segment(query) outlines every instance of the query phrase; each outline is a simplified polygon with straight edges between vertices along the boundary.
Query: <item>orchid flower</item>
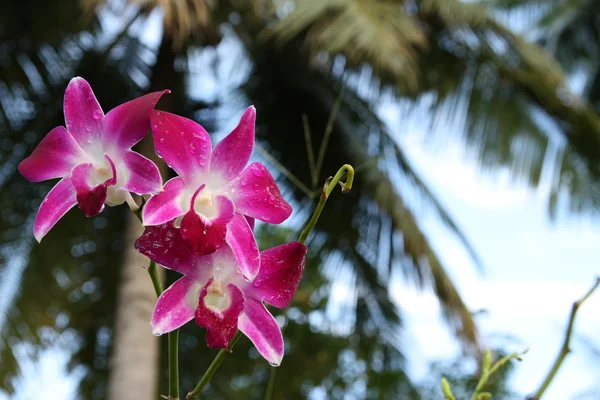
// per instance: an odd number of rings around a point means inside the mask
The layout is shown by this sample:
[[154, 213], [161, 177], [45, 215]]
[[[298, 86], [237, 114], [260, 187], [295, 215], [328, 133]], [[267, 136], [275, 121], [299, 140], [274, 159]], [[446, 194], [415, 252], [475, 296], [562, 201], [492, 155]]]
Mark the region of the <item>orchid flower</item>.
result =
[[155, 164], [138, 153], [131, 151], [131, 147], [142, 139], [150, 128], [150, 113], [161, 96], [168, 91], [154, 92], [125, 103], [111, 110], [105, 116], [88, 82], [79, 76], [70, 81], [65, 91], [64, 108], [66, 127], [59, 126], [51, 130], [28, 157], [18, 165], [19, 172], [29, 181], [36, 182], [58, 178], [62, 178], [47, 195], [40, 206], [34, 222], [34, 236], [39, 242], [66, 212], [78, 204], [86, 216], [94, 216], [101, 212], [105, 204], [113, 206], [132, 199], [130, 192], [141, 194], [158, 193], [161, 189], [161, 177]]
[[273, 365], [280, 365], [284, 351], [284, 345], [281, 331], [275, 319], [265, 307], [263, 301], [279, 308], [288, 306], [297, 289], [305, 264], [306, 246], [298, 242], [293, 242], [266, 250], [260, 253], [254, 240], [239, 240], [247, 235], [234, 236], [231, 232], [245, 231], [251, 235], [252, 231], [248, 222], [243, 216], [236, 215], [229, 224], [236, 227], [226, 234], [226, 244], [212, 254], [200, 255], [191, 250], [182, 238], [181, 231], [174, 227], [173, 221], [156, 227], [147, 227], [144, 233], [136, 242], [136, 249], [161, 265], [184, 275], [161, 294], [156, 304], [151, 323], [154, 335], [160, 335], [177, 329], [192, 319], [201, 327], [207, 328], [206, 338], [209, 347], [226, 348], [238, 329], [249, 338], [263, 357]]
[[189, 119], [161, 111], [154, 111], [151, 120], [156, 152], [179, 176], [168, 181], [160, 193], [150, 198], [143, 209], [143, 221], [146, 226], [160, 225], [175, 219], [175, 226], [181, 228], [181, 234], [192, 250], [200, 254], [209, 254], [224, 246], [228, 223], [238, 214], [247, 216], [252, 225], [255, 218], [270, 223], [281, 223], [290, 216], [292, 210], [289, 204], [283, 199], [275, 181], [264, 165], [256, 162], [246, 167], [254, 147], [255, 108], [250, 106], [245, 112], [236, 128], [211, 150], [211, 141], [207, 132], [197, 123]]

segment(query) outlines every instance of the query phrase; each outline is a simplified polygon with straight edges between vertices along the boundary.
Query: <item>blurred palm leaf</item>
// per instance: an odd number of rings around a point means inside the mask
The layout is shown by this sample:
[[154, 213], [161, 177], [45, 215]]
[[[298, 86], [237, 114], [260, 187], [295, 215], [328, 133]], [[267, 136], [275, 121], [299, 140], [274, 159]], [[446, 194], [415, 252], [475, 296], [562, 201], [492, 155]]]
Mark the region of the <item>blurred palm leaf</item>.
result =
[[[543, 150], [549, 141], [561, 135], [568, 142], [568, 156], [550, 161], [561, 173], [555, 175], [557, 190], [568, 192], [572, 209], [587, 209], [598, 204], [598, 179], [600, 172], [595, 161], [600, 143], [600, 118], [588, 102], [571, 91], [560, 64], [540, 47], [513, 33], [487, 14], [482, 3], [430, 0], [413, 3], [398, 1], [325, 1], [317, 8], [312, 0], [300, 0], [292, 11], [271, 25], [268, 37], [273, 36], [280, 45], [297, 37], [311, 50], [317, 65], [326, 64], [322, 51], [333, 57], [343, 55], [346, 68], [360, 72], [365, 64], [353, 62], [357, 55], [373, 69], [371, 81], [375, 87], [392, 88], [399, 97], [414, 97], [417, 103], [431, 104], [431, 96], [435, 99], [433, 104], [434, 120], [453, 121], [459, 130], [466, 124], [466, 144], [477, 152], [483, 165], [494, 166], [499, 162], [512, 167], [515, 173], [537, 186], [545, 157], [537, 155], [525, 166], [521, 160], [533, 146], [524, 146], [525, 151], [519, 156], [521, 142], [540, 143]], [[394, 13], [386, 13], [385, 19], [358, 17], [363, 25], [355, 33], [367, 42], [340, 50], [339, 41], [351, 43], [352, 34], [344, 34], [342, 38], [320, 35], [322, 26], [327, 26], [358, 8], [365, 15], [380, 15], [375, 11], [390, 7], [403, 17], [396, 20], [405, 30], [420, 34], [418, 44], [389, 53], [386, 40], [377, 40], [377, 35], [362, 32], [379, 32], [380, 37], [403, 36], [395, 25], [384, 22]], [[581, 185], [574, 187], [570, 172], [574, 170], [572, 160], [588, 171], [581, 175]], [[403, 71], [392, 74], [396, 60], [408, 60]], [[578, 14], [589, 15], [589, 10], [580, 2]], [[490, 2], [494, 8], [504, 6], [503, 2]], [[569, 48], [566, 40], [559, 48]], [[573, 12], [574, 5], [570, 4], [569, 12]], [[414, 64], [418, 73], [411, 72]], [[552, 212], [554, 204], [549, 198]], [[521, 0], [520, 4], [531, 4]], [[597, 189], [588, 190], [591, 185]]]
[[[107, 40], [100, 20], [94, 20], [81, 32], [75, 3], [67, 13], [51, 20], [56, 9], [47, 9], [43, 19], [62, 23], [48, 36], [32, 35], [30, 46], [16, 46], [20, 26], [0, 19], [0, 77], [2, 130], [12, 133], [2, 147], [2, 181], [11, 187], [2, 200], [9, 202], [8, 209], [20, 210], [21, 219], [3, 215], [2, 230], [17, 244], [23, 242], [19, 229], [35, 207], [31, 204], [17, 204], [19, 196], [32, 198], [41, 196], [15, 176], [16, 164], [52, 126], [60, 124], [60, 101], [66, 80], [76, 72], [89, 79], [107, 109], [161, 81], [153, 56], [158, 50], [146, 46], [138, 37], [154, 4], [165, 7], [166, 42], [176, 44], [178, 67], [191, 81], [195, 56], [233, 29], [253, 70], [241, 90], [259, 108], [258, 136], [267, 150], [310, 189], [313, 182], [302, 149], [306, 148], [302, 126], [302, 115], [308, 116], [313, 144], [319, 144], [337, 98], [341, 100], [320, 180], [324, 180], [346, 161], [360, 168], [354, 192], [332, 199], [313, 239], [313, 249], [328, 262], [318, 275], [345, 276], [353, 288], [351, 338], [377, 337], [387, 352], [396, 352], [391, 359], [401, 367], [398, 338], [399, 314], [388, 293], [392, 271], [399, 268], [421, 285], [432, 285], [453, 328], [466, 343], [476, 343], [477, 334], [473, 319], [422, 229], [409, 198], [417, 192], [468, 247], [449, 215], [411, 167], [397, 139], [373, 111], [381, 94], [389, 87], [394, 99], [407, 98], [417, 107], [429, 102], [432, 115], [430, 130], [440, 130], [446, 120], [465, 125], [465, 141], [479, 152], [482, 163], [490, 168], [505, 164], [533, 184], [539, 183], [551, 129], [560, 133], [569, 144], [559, 161], [554, 194], [566, 188], [570, 191], [572, 204], [594, 205], [598, 202], [597, 177], [598, 116], [588, 103], [570, 92], [560, 66], [538, 46], [528, 43], [491, 18], [480, 4], [435, 0], [414, 2], [392, 1], [296, 1], [293, 12], [283, 15], [272, 1], [182, 2], [158, 1], [141, 3], [134, 14], [138, 30], [126, 22], [120, 34]], [[81, 330], [88, 354], [79, 360], [89, 366], [108, 354], [106, 343], [94, 336], [99, 327], [86, 321]], [[202, 119], [206, 114], [196, 113], [197, 103], [176, 101], [172, 111]], [[312, 204], [290, 183], [303, 215], [312, 211]], [[79, 264], [62, 246], [55, 263]], [[106, 307], [104, 318], [97, 320], [110, 331], [112, 314]], [[34, 328], [41, 320], [28, 312], [20, 314]], [[103, 9], [123, 13], [122, 5], [113, 1]], [[326, 283], [311, 288], [312, 294], [332, 287]], [[32, 18], [21, 9], [1, 16], [21, 15]], [[343, 77], [352, 78], [341, 96]], [[29, 310], [23, 298], [17, 309]], [[95, 7], [103, 2], [89, 0], [88, 7]], [[361, 83], [367, 70], [368, 86]], [[119, 215], [109, 216], [111, 226]], [[64, 232], [65, 237], [73, 237], [74, 232]], [[161, 66], [172, 71], [174, 64]], [[19, 151], [9, 150], [19, 143]], [[97, 265], [108, 261], [100, 257]]]

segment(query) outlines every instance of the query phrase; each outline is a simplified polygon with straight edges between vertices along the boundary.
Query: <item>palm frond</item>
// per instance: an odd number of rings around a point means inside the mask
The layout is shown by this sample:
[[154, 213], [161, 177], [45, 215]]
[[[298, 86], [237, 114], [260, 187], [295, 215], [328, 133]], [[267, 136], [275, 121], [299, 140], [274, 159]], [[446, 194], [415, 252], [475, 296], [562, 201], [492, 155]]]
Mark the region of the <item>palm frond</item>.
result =
[[[392, 7], [397, 13], [387, 12], [387, 18], [396, 18], [396, 23], [406, 26], [406, 18], [426, 36], [420, 36], [419, 46], [412, 46], [413, 51], [401, 53], [416, 63], [415, 73], [408, 77], [403, 72], [389, 75], [393, 68], [381, 69], [371, 55], [363, 54], [363, 60], [372, 68], [371, 81], [373, 85], [392, 88], [399, 98], [416, 95], [417, 101], [424, 95], [436, 95], [434, 115], [440, 110], [444, 118], [451, 118], [459, 129], [463, 125], [469, 127], [469, 135], [478, 130], [477, 136], [485, 141], [477, 143], [467, 137], [467, 144], [476, 149], [483, 166], [509, 165], [517, 176], [525, 176], [530, 184], [537, 185], [545, 156], [537, 150], [531, 163], [523, 160], [535, 146], [520, 146], [525, 135], [529, 143], [542, 143], [541, 149], [546, 148], [553, 135], [562, 136], [568, 142], [568, 151], [576, 154], [563, 160], [578, 158], [585, 164], [586, 176], [592, 178], [587, 184], [596, 185], [600, 177], [595, 149], [600, 148], [600, 117], [587, 101], [570, 90], [566, 76], [560, 64], [540, 46], [513, 33], [489, 15], [489, 8], [514, 8], [524, 2], [474, 3], [429, 0], [418, 3], [418, 9], [409, 11], [399, 2], [374, 2], [368, 7]], [[337, 47], [337, 38], [323, 37], [317, 43], [313, 38], [319, 27], [341, 16], [346, 9], [363, 6], [361, 1], [348, 1], [341, 5], [333, 1], [322, 4], [318, 13], [310, 1], [299, 1], [295, 10], [274, 23], [272, 33], [279, 45], [297, 39], [311, 52], [327, 51], [332, 60], [337, 56], [344, 56], [346, 70], [353, 67], [351, 53], [356, 46], [347, 48]], [[589, 209], [600, 204], [596, 191], [578, 190], [568, 197], [572, 209]], [[393, 23], [384, 23], [384, 17], [360, 20], [365, 25], [360, 32], [385, 30], [386, 34], [397, 35]], [[462, 120], [448, 114], [455, 107], [470, 104]], [[370, 40], [371, 52], [386, 54], [385, 44]], [[584, 10], [592, 3], [583, 2], [580, 15], [595, 15]], [[321, 57], [315, 65], [320, 68], [331, 63]], [[504, 147], [498, 147], [490, 139], [501, 139]], [[552, 7], [563, 7], [566, 2], [552, 2]], [[408, 91], [406, 82], [418, 90]], [[492, 103], [497, 103], [501, 108], [492, 109]], [[567, 183], [560, 180], [560, 186], [566, 188]], [[473, 87], [481, 79], [483, 86]], [[478, 92], [479, 98], [468, 98]], [[551, 132], [547, 129], [551, 124], [555, 129]], [[590, 85], [600, 80], [592, 79]]]
[[[417, 187], [422, 183], [390, 136], [383, 122], [370, 110], [370, 106], [349, 86], [342, 96], [341, 106], [336, 118], [324, 166], [326, 173], [348, 162], [361, 167], [355, 179], [355, 190], [331, 203], [326, 214], [321, 217], [318, 228], [325, 238], [323, 244], [328, 252], [338, 252], [347, 262], [348, 267], [358, 278], [356, 292], [372, 307], [369, 316], [380, 324], [387, 320], [391, 324], [387, 332], [398, 331], [394, 326], [399, 320], [384, 282], [389, 282], [390, 269], [402, 268], [421, 285], [430, 284], [435, 287], [457, 333], [468, 343], [476, 343], [477, 335], [471, 315], [465, 306], [419, 226], [413, 213], [405, 203], [402, 192], [411, 189], [397, 186], [385, 170], [387, 164], [399, 166]], [[295, 176], [310, 185], [310, 173], [306, 160], [289, 152], [305, 147], [301, 121], [303, 113], [307, 116], [313, 137], [311, 143], [320, 143], [330, 112], [334, 107], [342, 86], [338, 79], [325, 69], [311, 67], [311, 54], [299, 52], [296, 41], [283, 46], [264, 42], [257, 46], [255, 40], [249, 39], [245, 44], [255, 67], [250, 81], [243, 90], [262, 113], [258, 117], [259, 131], [269, 147]], [[401, 155], [377, 161], [378, 156], [391, 147]], [[398, 234], [402, 235], [402, 246], [389, 246], [393, 236]], [[363, 143], [379, 143], [371, 149]], [[431, 202], [434, 208], [441, 205], [436, 199]], [[248, 31], [240, 32], [240, 37], [248, 37]], [[425, 197], [432, 194], [426, 190], [420, 190]], [[440, 206], [441, 213], [445, 219], [450, 219]], [[388, 246], [382, 253], [380, 246]], [[275, 132], [286, 132], [284, 137]], [[379, 268], [384, 263], [387, 269]]]
[[306, 0], [297, 2], [295, 9], [283, 19], [275, 23], [271, 29], [279, 44], [283, 44], [305, 31], [308, 47], [314, 58], [321, 52], [332, 54], [343, 54], [350, 65], [358, 66], [368, 63], [378, 76], [384, 76], [396, 81], [398, 85], [405, 85], [415, 90], [419, 73], [416, 62], [417, 50], [426, 47], [426, 38], [422, 26], [413, 18], [408, 15], [397, 1], [372, 1], [366, 0], [348, 1], [330, 0], [324, 1]]

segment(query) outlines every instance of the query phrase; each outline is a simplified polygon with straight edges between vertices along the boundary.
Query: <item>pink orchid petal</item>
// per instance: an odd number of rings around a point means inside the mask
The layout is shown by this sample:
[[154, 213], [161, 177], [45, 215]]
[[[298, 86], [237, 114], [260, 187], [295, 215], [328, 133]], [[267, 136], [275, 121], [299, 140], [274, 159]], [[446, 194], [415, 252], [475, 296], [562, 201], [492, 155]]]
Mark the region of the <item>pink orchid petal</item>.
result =
[[81, 147], [85, 149], [92, 145], [100, 142], [104, 133], [104, 114], [88, 82], [84, 79], [80, 77], [74, 77], [69, 83], [65, 91], [64, 104], [64, 112], [67, 131], [69, 132]]
[[228, 226], [226, 237], [226, 241], [232, 249], [237, 258], [238, 264], [243, 275], [251, 282], [259, 271], [261, 261], [259, 250], [253, 232], [244, 216], [236, 214]]
[[186, 188], [185, 184], [180, 177], [175, 177], [166, 182], [163, 188], [163, 191], [151, 197], [144, 206], [142, 214], [144, 225], [158, 225], [163, 224], [176, 218], [185, 213], [181, 206], [180, 197]]
[[217, 196], [215, 200], [217, 205], [218, 214], [215, 218], [209, 219], [204, 216], [199, 214], [194, 210], [193, 206], [196, 196], [201, 189], [199, 189], [192, 199], [192, 206], [182, 219], [180, 228], [182, 237], [187, 241], [189, 247], [195, 252], [200, 255], [204, 255], [213, 253], [224, 245], [227, 230], [227, 226], [234, 216], [234, 206], [230, 199], [223, 196]]
[[85, 215], [89, 217], [97, 215], [102, 211], [107, 195], [107, 187], [103, 184], [98, 184], [94, 186], [90, 186], [88, 182], [94, 171], [94, 165], [90, 163], [77, 165], [73, 170], [71, 178], [77, 194], [76, 197], [81, 209]]
[[138, 153], [131, 151], [127, 151], [124, 156], [124, 163], [129, 173], [127, 181], [123, 187], [126, 190], [138, 194], [149, 194], [161, 192], [162, 181], [158, 167], [150, 160]]
[[153, 334], [160, 335], [167, 333], [179, 328], [194, 318], [195, 311], [198, 306], [199, 293], [201, 286], [196, 279], [185, 276], [178, 280], [165, 290], [158, 299], [154, 310], [151, 322], [152, 330]]
[[22, 161], [18, 167], [20, 173], [29, 181], [35, 182], [62, 177], [69, 176], [73, 167], [85, 159], [86, 155], [76, 141], [67, 131], [64, 127], [60, 126], [51, 130], [42, 140], [34, 150], [31, 155]]
[[278, 246], [261, 252], [260, 270], [258, 274], [247, 289], [247, 296], [258, 299], [279, 308], [283, 308], [288, 306], [296, 292], [303, 273], [306, 259], [307, 247], [299, 242], [292, 242], [287, 244]]
[[[141, 237], [136, 240], [135, 247], [140, 253], [167, 268], [189, 276], [197, 276], [198, 267], [202, 264], [194, 253], [189, 248], [181, 236], [179, 229], [174, 227], [173, 221], [160, 225], [147, 227]], [[212, 265], [209, 270], [212, 271]]]
[[51, 190], [41, 204], [35, 219], [33, 228], [35, 239], [39, 242], [57, 222], [63, 216], [73, 207], [77, 204], [76, 193], [75, 189], [70, 178], [62, 178]]
[[284, 345], [282, 333], [275, 319], [269, 312], [261, 302], [254, 299], [247, 298], [245, 304], [244, 312], [239, 318], [238, 323], [238, 327], [252, 342], [260, 354], [273, 366], [280, 366], [284, 353]]
[[249, 160], [253, 149], [255, 137], [255, 130], [256, 110], [252, 105], [244, 113], [235, 129], [215, 146], [212, 156], [211, 170], [216, 171], [228, 182], [232, 180], [242, 172]]
[[201, 327], [207, 328], [207, 332], [206, 337], [208, 346], [214, 348], [226, 348], [236, 333], [238, 325], [238, 318], [244, 310], [244, 305], [245, 301], [243, 293], [238, 287], [232, 284], [228, 284], [223, 293], [227, 296], [228, 305], [227, 308], [220, 309], [214, 306], [208, 306], [205, 302], [207, 296], [209, 292], [209, 288], [213, 282], [212, 278], [201, 291], [199, 298], [199, 304], [195, 314], [195, 321]]
[[208, 133], [197, 123], [189, 119], [170, 113], [154, 110], [151, 117], [151, 122], [155, 147], [157, 154], [166, 161], [168, 165], [178, 173], [187, 184], [191, 184], [202, 179], [208, 172], [211, 160], [211, 142]]
[[243, 171], [241, 175], [229, 183], [229, 186], [232, 191], [232, 199], [236, 207], [236, 212], [242, 214], [270, 223], [279, 224], [288, 218], [291, 214], [292, 208], [282, 197], [278, 187], [275, 181], [264, 165], [260, 163], [256, 162], [251, 164]]
[[105, 145], [113, 146], [119, 149], [127, 150], [137, 143], [147, 134], [150, 129], [150, 123], [151, 113], [161, 96], [166, 93], [170, 93], [169, 89], [151, 93], [137, 98], [122, 104], [116, 107], [107, 113], [105, 120], [106, 130], [103, 138]]

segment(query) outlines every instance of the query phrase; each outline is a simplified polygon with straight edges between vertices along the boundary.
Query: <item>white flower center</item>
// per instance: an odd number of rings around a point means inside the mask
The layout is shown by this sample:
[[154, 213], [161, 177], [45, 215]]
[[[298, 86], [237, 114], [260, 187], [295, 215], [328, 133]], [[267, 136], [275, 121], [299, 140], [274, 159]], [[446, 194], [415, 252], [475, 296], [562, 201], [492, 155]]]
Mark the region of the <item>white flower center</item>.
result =
[[112, 178], [113, 176], [113, 172], [111, 167], [108, 162], [109, 161], [105, 161], [105, 162], [97, 166], [96, 167], [93, 176], [94, 184], [96, 185], [104, 182]]
[[214, 281], [207, 289], [207, 294], [204, 299], [206, 307], [215, 311], [221, 311], [229, 307], [230, 303], [230, 300], [224, 292], [221, 281]]
[[206, 215], [206, 211], [211, 211], [213, 208], [212, 193], [205, 188], [197, 194], [194, 204], [194, 208], [196, 212]]

